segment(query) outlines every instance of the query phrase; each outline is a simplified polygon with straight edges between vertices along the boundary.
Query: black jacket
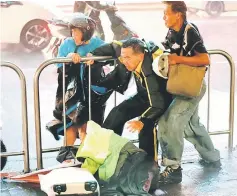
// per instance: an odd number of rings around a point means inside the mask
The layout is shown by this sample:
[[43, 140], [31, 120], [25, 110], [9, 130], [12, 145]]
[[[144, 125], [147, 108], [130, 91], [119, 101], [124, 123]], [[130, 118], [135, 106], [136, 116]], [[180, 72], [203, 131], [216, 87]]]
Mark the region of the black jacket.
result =
[[[79, 102], [84, 106], [88, 106], [89, 102], [88, 95], [89, 97], [88, 78], [88, 67], [81, 65], [77, 64], [77, 65], [72, 64], [71, 66], [66, 66], [65, 88], [66, 90], [65, 94], [66, 108], [69, 108]], [[63, 102], [63, 83], [62, 85], [63, 75], [61, 69], [58, 69], [58, 85], [56, 93], [56, 97], [55, 108], [53, 112], [54, 117], [59, 120], [62, 120]], [[91, 98], [92, 104], [102, 107], [104, 107], [105, 104], [109, 97], [112, 93], [113, 91], [109, 89], [107, 89], [105, 93], [99, 93], [93, 89], [91, 89]], [[97, 81], [101, 79], [104, 75], [102, 67], [98, 66], [94, 67], [92, 67], [91, 72], [91, 82], [92, 84], [97, 83]], [[84, 69], [84, 74], [81, 74], [81, 67], [85, 68]], [[99, 86], [103, 87], [102, 85]]]
[[[140, 119], [143, 122], [147, 121], [156, 122], [159, 118], [165, 111], [168, 107], [172, 100], [172, 96], [166, 91], [166, 86], [167, 80], [156, 75], [152, 68], [152, 61], [153, 63], [152, 53], [158, 50], [159, 48], [151, 42], [147, 42], [147, 49], [142, 65], [141, 76], [143, 79], [142, 84], [137, 77], [135, 77], [138, 91], [138, 95], [147, 99], [148, 97], [150, 106], [142, 115]], [[104, 78], [98, 81], [97, 85], [100, 85], [107, 88], [115, 90], [122, 93], [127, 89], [130, 78], [132, 73], [126, 69], [126, 67], [118, 60], [116, 60], [117, 65], [113, 71]], [[122, 42], [117, 41], [112, 43], [104, 45], [94, 50], [92, 53], [97, 56], [111, 56], [116, 59], [120, 56]]]

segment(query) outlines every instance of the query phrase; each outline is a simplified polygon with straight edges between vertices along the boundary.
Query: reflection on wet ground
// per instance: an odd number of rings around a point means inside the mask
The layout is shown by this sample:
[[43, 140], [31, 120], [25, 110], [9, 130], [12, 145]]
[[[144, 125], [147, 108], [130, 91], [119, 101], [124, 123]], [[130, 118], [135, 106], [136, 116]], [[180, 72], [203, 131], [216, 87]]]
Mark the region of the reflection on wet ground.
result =
[[27, 196], [45, 196], [46, 194], [44, 192], [40, 191], [40, 187], [35, 185], [23, 183], [14, 182], [10, 182], [2, 181], [1, 184], [1, 195], [4, 196], [11, 196], [13, 195], [24, 196], [22, 195]]
[[[163, 186], [152, 195], [173, 196], [231, 196], [236, 196], [237, 188], [237, 150], [234, 149], [233, 153], [228, 153], [226, 148], [221, 151], [222, 170], [216, 170], [212, 168], [206, 168], [199, 164], [197, 154], [194, 148], [191, 147], [185, 148], [183, 163], [183, 181], [181, 184], [169, 185]], [[1, 196], [16, 195], [21, 195], [23, 196], [32, 195], [42, 196], [47, 195], [41, 191], [38, 185], [22, 183], [11, 182], [4, 180], [1, 183]]]

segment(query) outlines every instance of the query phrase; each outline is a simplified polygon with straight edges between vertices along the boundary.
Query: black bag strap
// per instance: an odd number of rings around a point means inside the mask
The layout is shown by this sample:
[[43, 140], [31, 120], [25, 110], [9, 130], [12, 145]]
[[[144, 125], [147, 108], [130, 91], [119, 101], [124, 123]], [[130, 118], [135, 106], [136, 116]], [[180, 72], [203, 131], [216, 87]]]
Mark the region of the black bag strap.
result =
[[81, 45], [76, 45], [76, 49], [75, 47], [74, 53], [77, 53], [77, 51], [80, 46]]
[[[196, 25], [194, 25], [191, 23], [187, 23], [187, 24], [184, 31], [182, 43], [180, 47], [181, 47], [180, 54], [180, 56], [183, 56], [183, 49], [184, 39], [187, 35], [188, 30], [191, 28], [192, 28], [197, 32], [199, 36], [201, 36], [198, 29], [197, 29]], [[203, 42], [201, 38], [201, 41], [196, 42], [189, 51], [188, 51], [186, 56], [187, 56], [189, 52], [193, 50], [194, 47], [198, 44]]]
[[[187, 23], [187, 25], [186, 25], [184, 33], [182, 42], [181, 47], [180, 56], [183, 56], [183, 51], [184, 37], [187, 36], [187, 33], [190, 28], [192, 28], [198, 33], [201, 38], [201, 40], [196, 42], [192, 47], [187, 53], [186, 56], [187, 56], [189, 52], [193, 50], [196, 45], [200, 43], [203, 43], [203, 41], [199, 31], [196, 25], [195, 25], [191, 23]], [[206, 66], [206, 72], [208, 68]]]
[[[65, 68], [66, 74], [74, 75], [76, 72], [77, 69], [74, 65], [73, 67], [73, 63], [72, 61], [66, 70]], [[76, 46], [73, 53], [77, 53], [77, 51], [80, 46], [81, 45], [76, 45]]]

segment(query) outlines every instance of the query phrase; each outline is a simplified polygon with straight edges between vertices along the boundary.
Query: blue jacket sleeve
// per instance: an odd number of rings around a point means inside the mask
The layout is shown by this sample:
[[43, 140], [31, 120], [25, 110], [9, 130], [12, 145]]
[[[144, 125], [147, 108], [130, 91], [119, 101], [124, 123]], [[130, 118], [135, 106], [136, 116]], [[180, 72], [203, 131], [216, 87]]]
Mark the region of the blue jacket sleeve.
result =
[[97, 40], [96, 38], [96, 45], [95, 43], [96, 48], [100, 47], [102, 45], [106, 43], [101, 39], [97, 37], [96, 36]]
[[[66, 57], [68, 54], [68, 49], [67, 44], [68, 44], [67, 40], [64, 40], [60, 46], [59, 49], [57, 57]], [[63, 63], [58, 63], [57, 66], [59, 68], [63, 66]]]

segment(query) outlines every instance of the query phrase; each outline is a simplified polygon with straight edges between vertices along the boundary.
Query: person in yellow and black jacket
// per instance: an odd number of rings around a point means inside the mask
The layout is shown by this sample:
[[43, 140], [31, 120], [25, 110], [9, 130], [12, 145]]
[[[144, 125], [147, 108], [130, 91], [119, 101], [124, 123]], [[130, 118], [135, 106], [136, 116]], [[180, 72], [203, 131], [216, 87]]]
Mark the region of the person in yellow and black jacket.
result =
[[94, 50], [91, 54], [98, 56], [111, 56], [117, 60], [117, 66], [113, 71], [104, 78], [98, 81], [98, 85], [108, 88], [113, 88], [121, 93], [123, 93], [127, 88], [130, 80], [133, 76], [136, 82], [137, 90], [137, 94], [124, 101], [112, 109], [108, 116], [103, 123], [102, 127], [113, 130], [120, 135], [122, 134], [123, 127], [126, 122], [136, 117], [140, 118], [129, 122], [129, 128], [132, 132], [137, 131], [139, 134], [139, 147], [147, 152], [149, 156], [153, 156], [156, 161], [157, 159], [157, 140], [156, 131], [154, 128], [156, 123], [168, 107], [172, 100], [172, 96], [166, 91], [166, 84], [167, 80], [155, 74], [152, 67], [153, 59], [157, 56], [164, 52], [152, 42], [146, 42], [136, 38], [131, 38], [125, 41], [115, 41], [109, 44], [106, 44]]

